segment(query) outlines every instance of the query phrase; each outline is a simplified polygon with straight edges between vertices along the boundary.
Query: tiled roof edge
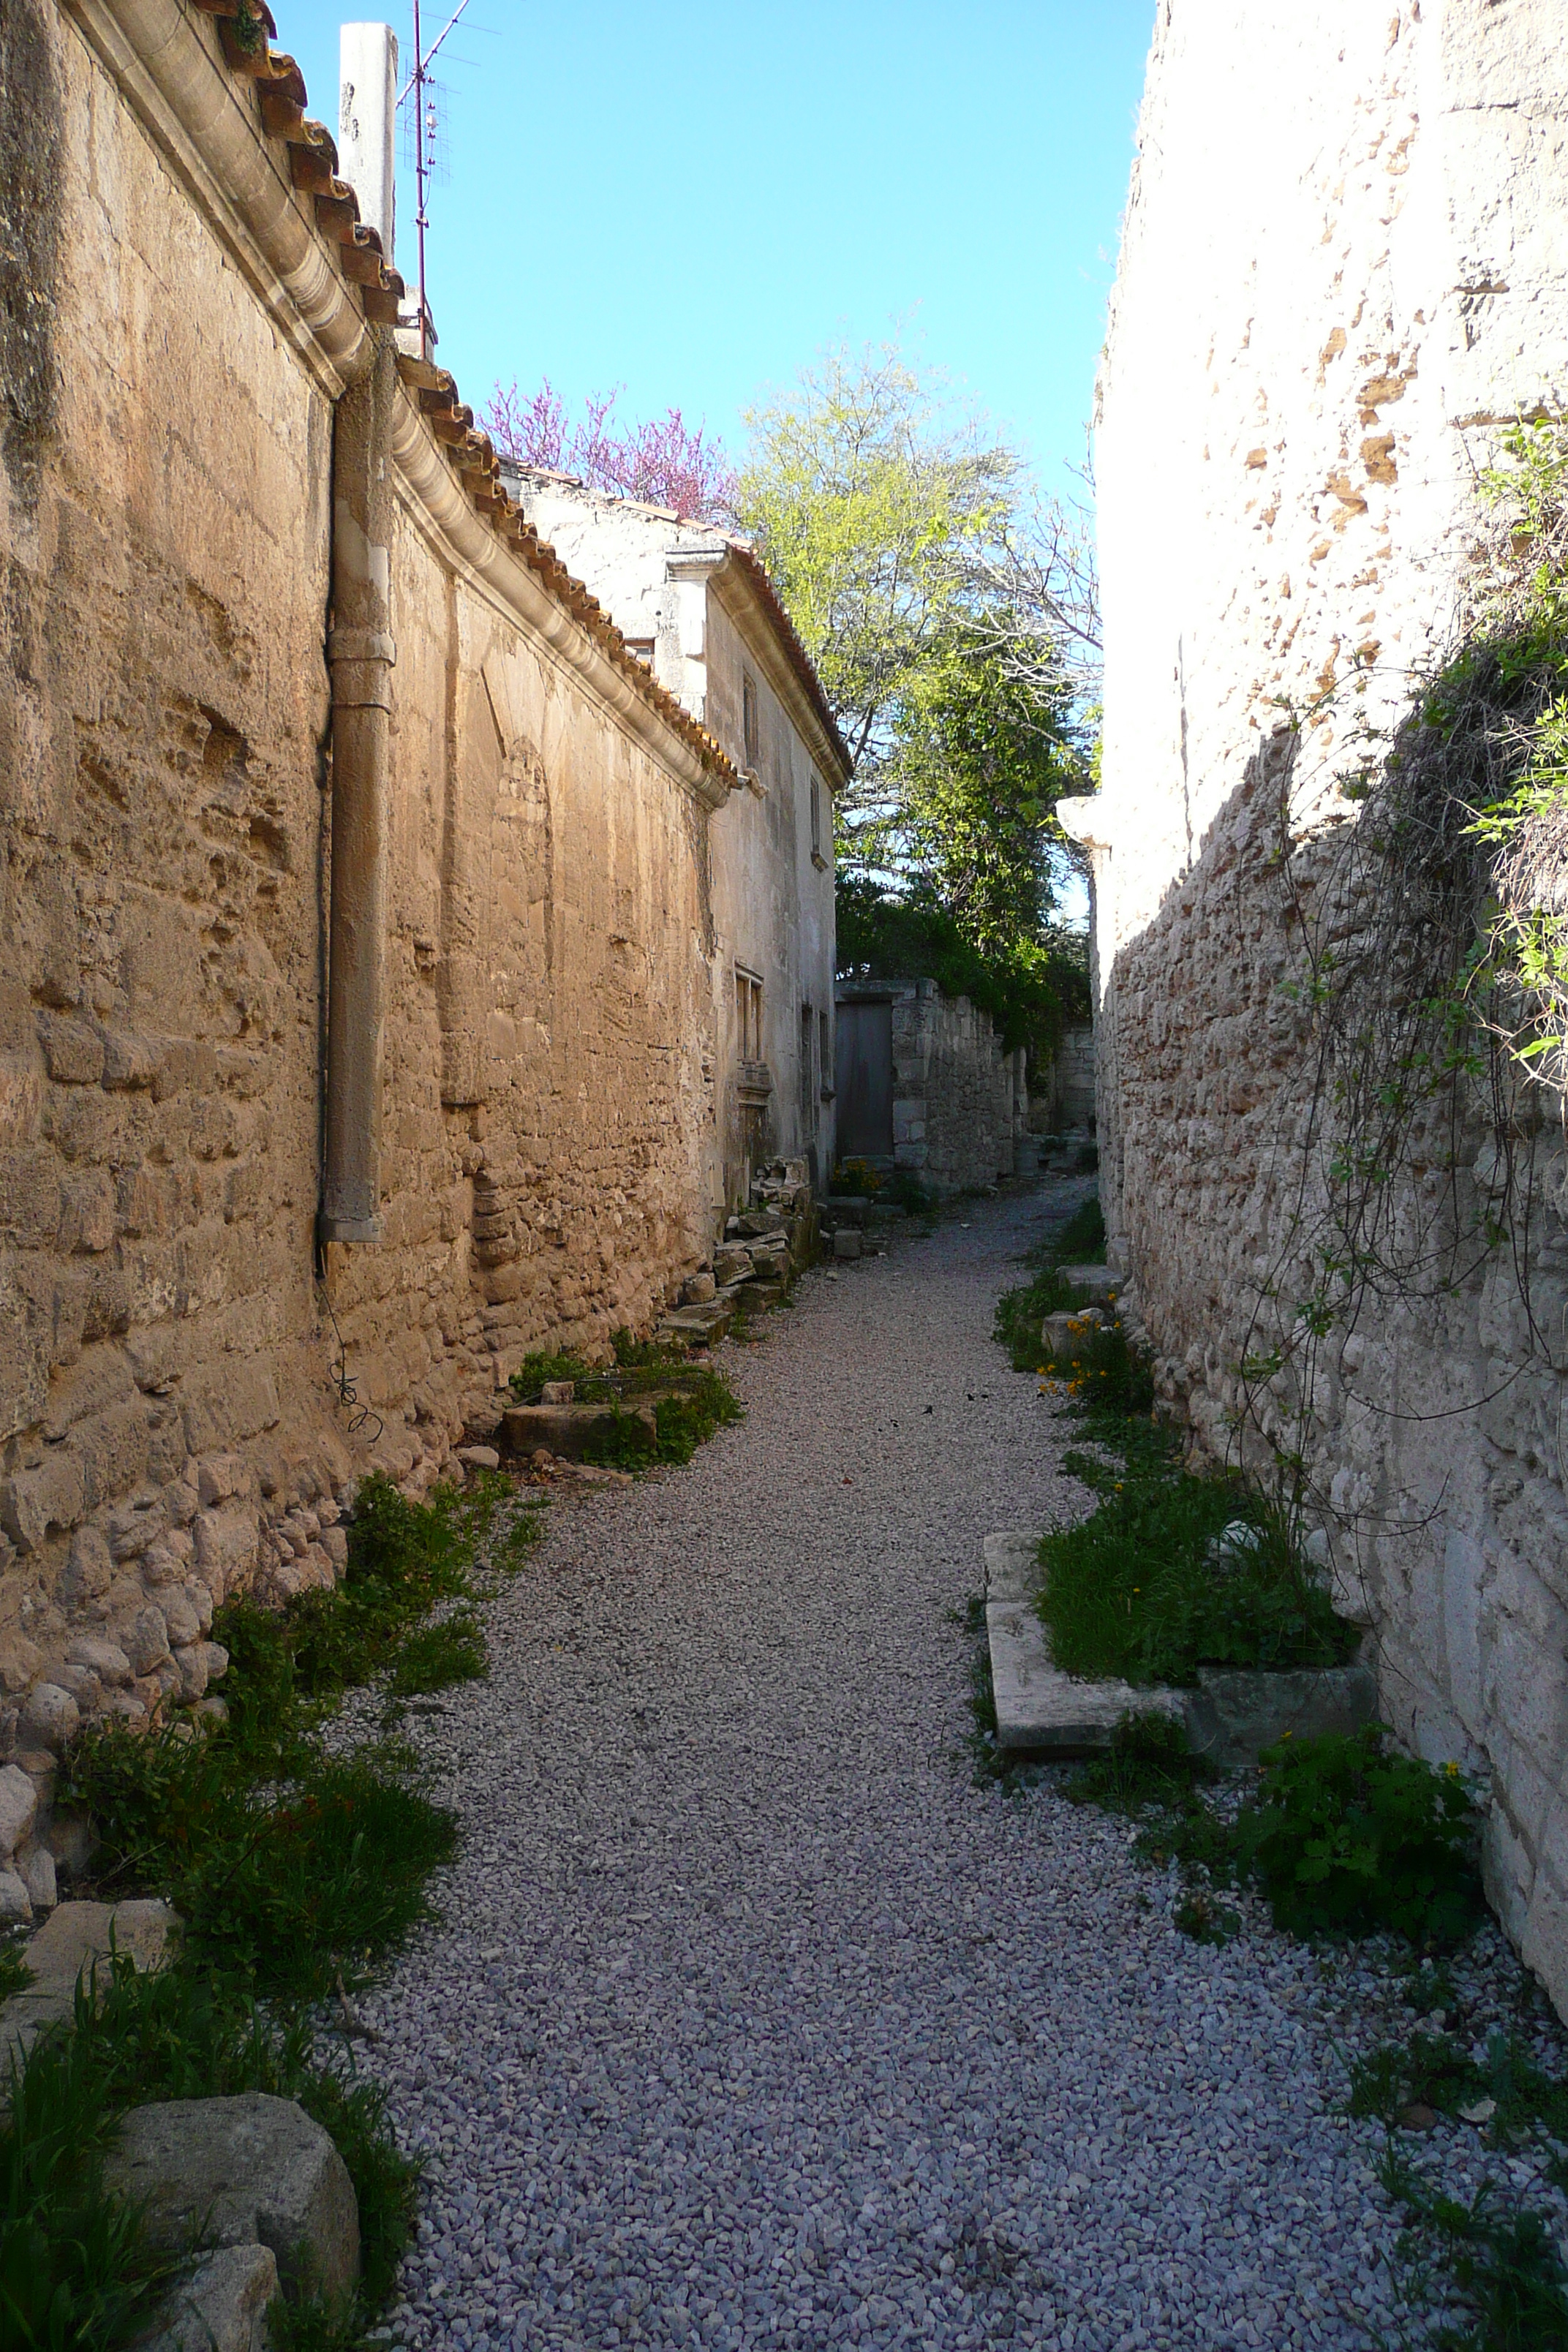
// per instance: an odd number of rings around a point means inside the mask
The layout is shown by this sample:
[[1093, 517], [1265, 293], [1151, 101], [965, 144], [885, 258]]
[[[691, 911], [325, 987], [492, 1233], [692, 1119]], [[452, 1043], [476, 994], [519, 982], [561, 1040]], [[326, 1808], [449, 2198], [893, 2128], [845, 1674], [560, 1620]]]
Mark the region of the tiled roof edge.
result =
[[[242, 19], [243, 0], [191, 0], [196, 10], [215, 19], [225, 60], [234, 77], [254, 83], [264, 135], [287, 144], [290, 184], [312, 198], [317, 229], [332, 247], [372, 325], [395, 326], [405, 287], [400, 274], [384, 261], [379, 233], [360, 221], [355, 190], [337, 175], [337, 144], [324, 124], [306, 119], [307, 87], [296, 60], [269, 46], [277, 27], [266, 0], [254, 0]], [[474, 429], [472, 411], [460, 402], [453, 376], [432, 363], [399, 354], [399, 373], [472, 507], [633, 685], [650, 708], [696, 751], [703, 766], [727, 783], [739, 785], [740, 774], [718, 741], [633, 654], [606, 612], [522, 519], [498, 479], [499, 461], [489, 436]], [[248, 47], [239, 28], [244, 21], [260, 25], [258, 36]]]
[[818, 674], [763, 562], [747, 541], [732, 534], [725, 533], [732, 556], [738, 559], [752, 583], [784, 649], [787, 657], [807, 696], [829, 741], [840, 757], [846, 779], [852, 772], [853, 763], [822, 687]]

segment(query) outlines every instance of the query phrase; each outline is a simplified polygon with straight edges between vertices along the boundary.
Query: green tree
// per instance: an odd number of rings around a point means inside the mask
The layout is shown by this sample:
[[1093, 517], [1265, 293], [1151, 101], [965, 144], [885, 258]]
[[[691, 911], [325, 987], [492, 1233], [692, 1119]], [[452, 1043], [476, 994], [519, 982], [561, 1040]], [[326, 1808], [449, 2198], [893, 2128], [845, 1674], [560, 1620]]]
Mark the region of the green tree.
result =
[[1025, 668], [971, 629], [952, 633], [913, 669], [897, 703], [892, 763], [900, 811], [884, 854], [887, 867], [924, 887], [953, 917], [961, 931], [983, 956], [1008, 956], [1023, 942], [1042, 939], [1054, 901], [1054, 869], [1067, 845], [1055, 812], [1058, 799], [1079, 784], [1083, 764], [1068, 679], [1048, 657]]
[[977, 419], [952, 408], [940, 378], [917, 373], [896, 344], [858, 352], [832, 349], [788, 391], [746, 413], [751, 444], [733, 492], [736, 516], [759, 546], [822, 679], [862, 782], [850, 805], [871, 801], [888, 752], [894, 706], [911, 672], [951, 622], [962, 593], [961, 554], [976, 556], [1006, 512], [1019, 464], [1012, 451], [988, 441]]
[[750, 446], [735, 484], [734, 512], [757, 543], [803, 636], [858, 765], [836, 811], [841, 965], [908, 979], [911, 958], [951, 990], [984, 1004], [1013, 1040], [1040, 1044], [1086, 992], [1082, 946], [1049, 922], [1059, 869], [1075, 856], [1054, 814], [1058, 799], [1090, 781], [1089, 712], [1096, 698], [1099, 627], [1088, 524], [1080, 511], [1040, 496], [1016, 452], [897, 346], [828, 352], [789, 389], [749, 412]]

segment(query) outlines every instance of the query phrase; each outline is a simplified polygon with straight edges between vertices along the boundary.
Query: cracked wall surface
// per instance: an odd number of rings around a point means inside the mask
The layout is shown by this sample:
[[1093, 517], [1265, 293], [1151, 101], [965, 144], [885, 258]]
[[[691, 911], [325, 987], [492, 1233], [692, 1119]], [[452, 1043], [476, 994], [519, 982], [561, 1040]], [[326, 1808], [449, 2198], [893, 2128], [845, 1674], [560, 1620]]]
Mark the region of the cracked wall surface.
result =
[[[1475, 477], [1511, 416], [1563, 410], [1568, 389], [1568, 21], [1551, 0], [1437, 0], [1375, 10], [1341, 0], [1310, 11], [1257, 12], [1227, 0], [1166, 0], [1159, 11], [1101, 385], [1097, 451], [1106, 631], [1104, 790], [1071, 817], [1094, 856], [1100, 1134], [1112, 1255], [1129, 1272], [1165, 1393], [1217, 1457], [1243, 1448], [1244, 1361], [1260, 1326], [1312, 1297], [1317, 1276], [1291, 1238], [1316, 1069], [1302, 910], [1332, 939], [1333, 823], [1352, 818], [1337, 783], [1409, 702], [1417, 672], [1453, 627], [1460, 568], [1474, 537]], [[1389, 1719], [1424, 1754], [1461, 1759], [1490, 1790], [1486, 1863], [1500, 1916], [1562, 2006], [1568, 2006], [1568, 1542], [1561, 1379], [1527, 1331], [1517, 1273], [1491, 1255], [1451, 1299], [1369, 1308], [1324, 1351], [1307, 1405], [1313, 1479], [1331, 1524], [1341, 1600], [1371, 1625]], [[1532, 1149], [1527, 1254], [1540, 1329], [1562, 1337], [1568, 1276], [1561, 1133], [1550, 1111]], [[1472, 1204], [1494, 1174], [1473, 1138], [1458, 1190]], [[1274, 1435], [1289, 1424], [1283, 1374]]]

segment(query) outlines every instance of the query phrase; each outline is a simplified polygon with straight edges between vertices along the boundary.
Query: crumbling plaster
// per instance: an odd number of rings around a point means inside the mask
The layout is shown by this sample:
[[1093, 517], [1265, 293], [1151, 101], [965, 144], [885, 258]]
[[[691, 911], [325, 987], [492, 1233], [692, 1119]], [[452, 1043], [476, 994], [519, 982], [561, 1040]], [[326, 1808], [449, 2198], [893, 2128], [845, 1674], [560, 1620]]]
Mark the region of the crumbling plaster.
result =
[[[1106, 635], [1104, 788], [1072, 816], [1094, 859], [1099, 1128], [1110, 1244], [1153, 1348], [1162, 1387], [1212, 1455], [1237, 1453], [1241, 1360], [1267, 1317], [1311, 1294], [1311, 1270], [1293, 1261], [1288, 1220], [1315, 1061], [1294, 896], [1310, 905], [1325, 878], [1336, 777], [1355, 760], [1357, 724], [1385, 725], [1454, 622], [1458, 570], [1471, 539], [1475, 478], [1502, 421], [1568, 401], [1568, 20], [1552, 0], [1438, 0], [1376, 11], [1342, 0], [1307, 11], [1261, 12], [1231, 0], [1166, 0], [1159, 11], [1101, 385], [1097, 454]], [[1333, 1349], [1310, 1400], [1311, 1471], [1329, 1512], [1341, 1599], [1370, 1622], [1388, 1716], [1422, 1753], [1462, 1760], [1490, 1790], [1486, 1866], [1500, 1916], [1560, 2004], [1568, 2009], [1568, 1554], [1560, 1379], [1527, 1348], [1514, 1273], [1504, 1254], [1445, 1305], [1370, 1307]], [[1548, 1328], [1568, 1272], [1561, 1156], [1538, 1162], [1529, 1247]], [[1280, 791], [1303, 846], [1280, 866]]]

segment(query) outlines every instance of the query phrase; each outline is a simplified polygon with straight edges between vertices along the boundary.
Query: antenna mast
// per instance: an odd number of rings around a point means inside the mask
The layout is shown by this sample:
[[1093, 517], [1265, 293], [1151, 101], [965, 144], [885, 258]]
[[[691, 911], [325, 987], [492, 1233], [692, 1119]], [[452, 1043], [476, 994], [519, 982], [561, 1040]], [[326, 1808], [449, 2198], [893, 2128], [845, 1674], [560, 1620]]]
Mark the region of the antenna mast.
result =
[[469, 0], [461, 0], [427, 51], [422, 46], [420, 0], [413, 0], [414, 68], [397, 100], [400, 106], [413, 91], [415, 99], [415, 164], [417, 199], [416, 217], [419, 281], [419, 354], [422, 361], [428, 360], [428, 310], [426, 262], [426, 232], [427, 225], [427, 188], [434, 171], [434, 159], [426, 151], [426, 132], [435, 132], [435, 121], [426, 122], [426, 88], [430, 83], [429, 69], [447, 37], [465, 11]]

